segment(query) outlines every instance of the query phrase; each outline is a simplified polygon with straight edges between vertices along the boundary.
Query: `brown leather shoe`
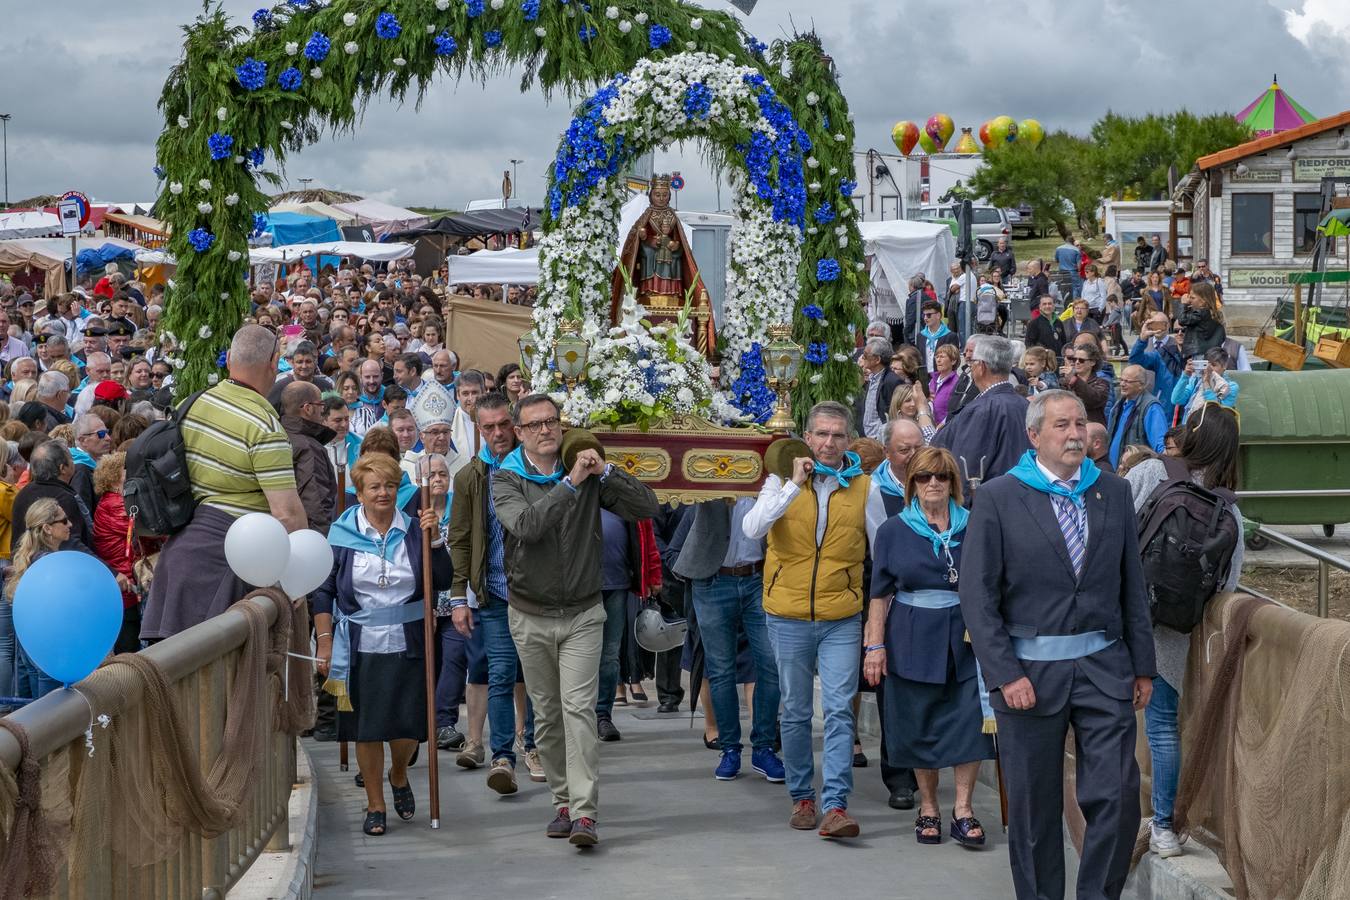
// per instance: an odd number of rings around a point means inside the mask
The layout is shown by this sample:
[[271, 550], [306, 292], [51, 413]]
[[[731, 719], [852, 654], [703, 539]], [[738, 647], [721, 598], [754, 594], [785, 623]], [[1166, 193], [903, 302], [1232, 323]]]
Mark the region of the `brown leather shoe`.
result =
[[819, 831], [820, 836], [830, 838], [846, 838], [857, 837], [860, 832], [858, 823], [841, 808], [832, 808], [826, 812]]
[[789, 823], [790, 827], [799, 830], [811, 830], [815, 828], [818, 821], [817, 808], [814, 800], [804, 799], [796, 802]]

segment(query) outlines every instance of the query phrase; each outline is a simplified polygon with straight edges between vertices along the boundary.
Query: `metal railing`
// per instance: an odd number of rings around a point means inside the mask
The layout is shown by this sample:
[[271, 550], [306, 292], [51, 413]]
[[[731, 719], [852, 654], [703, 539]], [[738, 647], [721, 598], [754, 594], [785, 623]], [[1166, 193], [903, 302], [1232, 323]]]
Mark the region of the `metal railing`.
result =
[[[1324, 618], [1329, 617], [1330, 571], [1332, 567], [1345, 572], [1350, 572], [1350, 561], [1344, 558], [1310, 545], [1264, 525], [1258, 525], [1256, 532], [1269, 540], [1299, 552], [1317, 561], [1317, 585], [1316, 600], [1317, 616]], [[1280, 492], [1262, 492], [1276, 494]]]
[[[133, 866], [110, 851], [79, 860], [80, 873], [59, 870], [56, 897], [92, 891], [91, 896], [146, 899], [198, 898], [221, 900], [262, 852], [284, 852], [290, 848], [288, 804], [295, 777], [295, 740], [283, 733], [273, 732], [267, 738], [268, 749], [243, 804], [243, 819], [237, 827], [210, 840], [186, 831], [167, 858], [153, 865]], [[274, 599], [261, 595], [241, 602], [222, 614], [141, 651], [159, 666], [169, 683], [188, 733], [197, 737], [197, 757], [203, 773], [210, 771], [220, 754], [226, 727], [229, 689], [249, 634], [248, 622], [238, 607], [247, 602], [263, 610], [270, 626], [280, 612]], [[73, 744], [83, 748], [92, 710], [86, 700], [74, 691], [58, 690], [22, 708], [9, 717], [27, 729], [30, 753], [45, 768], [53, 755], [65, 751]], [[98, 713], [110, 715], [112, 728], [132, 729], [145, 741], [145, 709], [139, 687], [99, 705]], [[0, 730], [0, 763], [13, 773], [20, 762], [20, 746], [9, 732]], [[99, 811], [112, 826], [131, 828], [118, 808]], [[98, 671], [88, 681], [100, 678]]]

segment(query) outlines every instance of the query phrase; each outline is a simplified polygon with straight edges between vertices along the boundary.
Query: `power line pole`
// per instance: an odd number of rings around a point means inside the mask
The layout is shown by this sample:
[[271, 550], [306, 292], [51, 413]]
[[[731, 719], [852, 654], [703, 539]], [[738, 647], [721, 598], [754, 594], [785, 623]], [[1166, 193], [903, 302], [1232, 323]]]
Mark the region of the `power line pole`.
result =
[[8, 189], [8, 167], [7, 144], [7, 123], [12, 119], [12, 114], [5, 113], [0, 115], [0, 135], [2, 135], [3, 147], [3, 154], [4, 206], [7, 210], [10, 205], [10, 201]]
[[521, 159], [510, 159], [509, 161], [512, 166], [512, 199], [518, 196], [518, 174], [517, 166], [525, 161]]

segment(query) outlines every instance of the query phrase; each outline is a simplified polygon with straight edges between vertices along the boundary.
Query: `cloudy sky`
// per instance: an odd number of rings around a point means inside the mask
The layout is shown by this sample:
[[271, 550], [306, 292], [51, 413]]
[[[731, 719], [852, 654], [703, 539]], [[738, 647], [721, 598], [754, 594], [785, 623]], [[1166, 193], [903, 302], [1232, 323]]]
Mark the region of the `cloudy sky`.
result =
[[[1316, 115], [1350, 109], [1350, 3], [1341, 0], [1026, 0], [762, 0], [747, 23], [766, 42], [813, 24], [835, 58], [856, 119], [859, 149], [891, 150], [890, 125], [945, 110], [960, 125], [974, 125], [998, 114], [1039, 118], [1047, 128], [1083, 131], [1107, 108], [1132, 114], [1186, 106], [1197, 111], [1238, 110], [1266, 88], [1274, 72], [1285, 89]], [[138, 0], [117, 4], [91, 0], [23, 4], [23, 16], [7, 15], [0, 31], [0, 111], [14, 115], [8, 129], [10, 198], [79, 189], [102, 201], [146, 201], [154, 199], [153, 151], [160, 124], [155, 105], [168, 70], [181, 52], [181, 26], [201, 9], [196, 0]], [[499, 196], [501, 173], [512, 157], [520, 159], [520, 198], [542, 200], [544, 172], [576, 98], [546, 102], [538, 92], [520, 94], [518, 73], [479, 84], [446, 82], [430, 94], [420, 110], [375, 101], [356, 135], [324, 140], [289, 160], [285, 174], [295, 188], [299, 179], [405, 205], [460, 207], [471, 199]], [[694, 146], [657, 154], [658, 170], [681, 169], [690, 183], [679, 203], [684, 208], [715, 209], [714, 188]], [[260, 0], [224, 0], [226, 9], [244, 23]]]

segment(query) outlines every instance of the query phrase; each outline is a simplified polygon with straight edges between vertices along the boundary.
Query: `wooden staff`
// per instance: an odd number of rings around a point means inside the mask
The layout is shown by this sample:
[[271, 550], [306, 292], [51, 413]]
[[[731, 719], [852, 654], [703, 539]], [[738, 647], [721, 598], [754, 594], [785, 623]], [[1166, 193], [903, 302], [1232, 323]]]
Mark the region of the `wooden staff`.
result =
[[[345, 446], [339, 448], [340, 460], [336, 463], [337, 475], [337, 511], [339, 516], [345, 511], [345, 476], [346, 472], [345, 459]], [[340, 741], [339, 746], [339, 765], [340, 771], [345, 772], [349, 770], [349, 747], [347, 741]]]
[[[430, 825], [432, 829], [439, 829], [440, 803], [436, 721], [435, 684], [436, 680], [434, 646], [435, 634], [435, 607], [431, 557], [434, 539], [433, 527], [424, 528], [424, 544], [422, 558], [423, 597], [424, 609], [424, 666], [426, 693], [426, 710], [429, 751], [428, 758], [430, 802]], [[421, 475], [421, 497], [423, 510], [432, 509], [428, 465]]]
[[998, 744], [997, 734], [994, 738], [996, 776], [999, 796], [1001, 818], [1003, 834], [1007, 834], [1009, 822], [1008, 813], [1008, 798], [1004, 781]]

